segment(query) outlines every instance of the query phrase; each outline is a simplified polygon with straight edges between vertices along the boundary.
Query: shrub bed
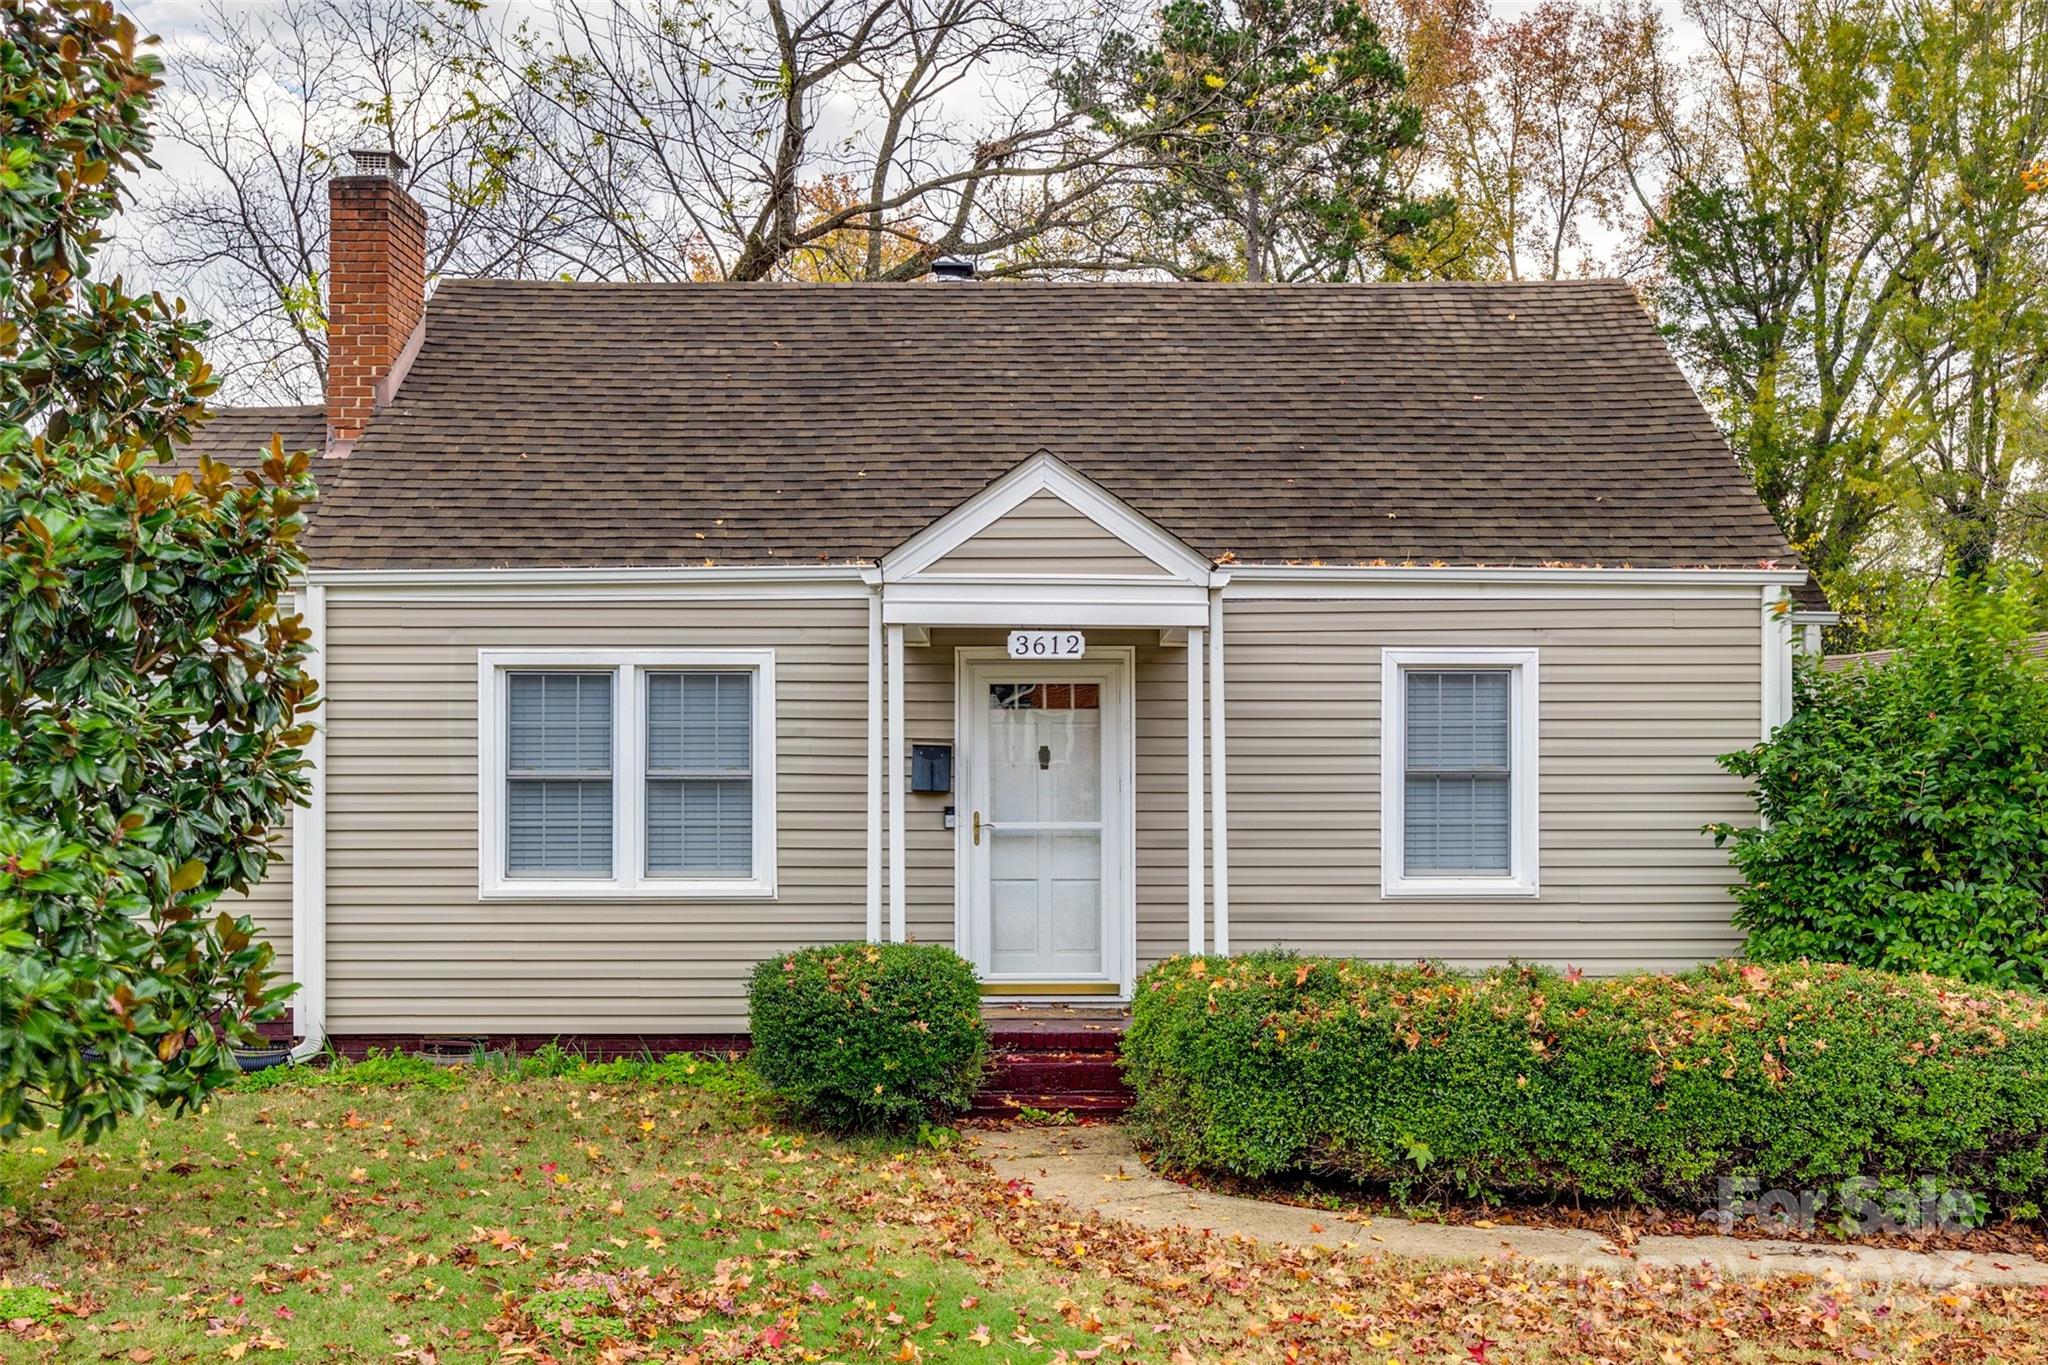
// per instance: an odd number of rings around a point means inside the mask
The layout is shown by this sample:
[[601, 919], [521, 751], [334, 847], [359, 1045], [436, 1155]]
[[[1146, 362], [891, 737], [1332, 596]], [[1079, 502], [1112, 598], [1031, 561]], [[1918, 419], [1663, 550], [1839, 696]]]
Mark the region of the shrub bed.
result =
[[2048, 663], [2031, 652], [2039, 611], [2034, 590], [1990, 593], [1967, 583], [1937, 592], [1924, 610], [1905, 617], [1897, 652], [1886, 661], [1829, 672], [1808, 664], [1797, 671], [1798, 698], [1791, 719], [1766, 742], [1722, 757], [1722, 765], [1751, 784], [1761, 819], [1752, 825], [1709, 825], [1745, 879], [1735, 890], [1747, 957], [1762, 961], [1829, 960], [1894, 971], [1927, 971], [2002, 987], [2048, 989]]
[[1928, 1178], [2022, 1217], [2038, 1216], [2048, 1189], [2048, 1001], [2030, 994], [1839, 966], [1718, 964], [1685, 973], [1592, 979], [1521, 966], [1475, 974], [1274, 954], [1166, 961], [1140, 978], [1122, 1063], [1138, 1097], [1130, 1121], [1167, 1164], [1254, 1177], [1305, 1171], [1389, 1184], [1400, 1194], [1653, 1201], [1712, 1208], [1723, 1178], [1754, 1178], [1762, 1189], [1822, 1190], [1859, 1177], [1902, 1186]]
[[972, 966], [947, 948], [931, 945], [861, 943], [816, 947], [779, 955], [760, 964], [750, 983], [751, 1064], [776, 1094], [827, 1127], [843, 1131], [903, 1127], [931, 1116], [937, 1109], [966, 1109], [979, 1084], [987, 1062], [988, 1038], [981, 1016], [978, 984]]

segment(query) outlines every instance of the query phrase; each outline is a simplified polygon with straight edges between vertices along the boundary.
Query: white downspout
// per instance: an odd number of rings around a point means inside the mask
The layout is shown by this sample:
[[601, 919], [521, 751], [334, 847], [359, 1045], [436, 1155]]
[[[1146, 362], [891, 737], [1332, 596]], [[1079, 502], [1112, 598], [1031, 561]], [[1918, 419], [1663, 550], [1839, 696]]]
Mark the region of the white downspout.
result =
[[1782, 603], [1786, 590], [1780, 585], [1766, 585], [1761, 590], [1762, 606], [1763, 696], [1762, 737], [1767, 741], [1778, 727], [1790, 719], [1792, 708], [1792, 631], [1787, 607]]
[[292, 1050], [293, 1061], [305, 1061], [326, 1049], [326, 981], [325, 958], [326, 900], [326, 719], [326, 587], [309, 583], [299, 593], [300, 612], [309, 637], [305, 668], [316, 687], [320, 703], [313, 734], [306, 746], [309, 788], [305, 805], [294, 807], [292, 820], [292, 979], [300, 986], [292, 1001], [300, 1043]]
[[889, 940], [901, 943], [906, 939], [905, 795], [908, 780], [906, 769], [908, 754], [905, 738], [905, 702], [903, 682], [905, 637], [902, 624], [886, 625], [887, 665], [887, 731], [885, 737], [885, 770], [889, 787], [887, 794], [888, 812]]
[[1204, 656], [1204, 630], [1200, 627], [1189, 627], [1187, 636], [1188, 886], [1189, 954], [1200, 956], [1204, 950], [1204, 845], [1203, 736], [1204, 718], [1202, 677]]
[[1209, 742], [1210, 746], [1212, 905], [1211, 949], [1216, 955], [1227, 956], [1230, 951], [1229, 922], [1229, 882], [1223, 594], [1221, 581], [1210, 590]]
[[866, 920], [866, 937], [869, 942], [881, 942], [883, 926], [882, 909], [882, 815], [884, 772], [884, 733], [882, 588], [879, 570], [863, 574], [870, 591], [868, 617], [867, 703]]

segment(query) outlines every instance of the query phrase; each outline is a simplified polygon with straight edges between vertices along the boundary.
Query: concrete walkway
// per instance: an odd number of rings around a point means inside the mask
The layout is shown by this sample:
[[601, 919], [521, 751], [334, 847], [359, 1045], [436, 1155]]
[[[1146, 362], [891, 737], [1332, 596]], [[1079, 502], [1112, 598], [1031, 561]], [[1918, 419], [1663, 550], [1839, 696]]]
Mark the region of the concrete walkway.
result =
[[1539, 1265], [1610, 1273], [1659, 1266], [1706, 1267], [1727, 1275], [1841, 1274], [1845, 1279], [1933, 1287], [1955, 1284], [2048, 1284], [2048, 1263], [2029, 1257], [1718, 1237], [1645, 1236], [1625, 1250], [1597, 1233], [1560, 1228], [1456, 1225], [1348, 1216], [1279, 1203], [1194, 1190], [1156, 1175], [1144, 1165], [1121, 1126], [1017, 1128], [976, 1133], [975, 1146], [1000, 1178], [1029, 1184], [1036, 1197], [1139, 1226], [1208, 1232], [1284, 1246], [1392, 1253], [1436, 1262], [1518, 1257]]

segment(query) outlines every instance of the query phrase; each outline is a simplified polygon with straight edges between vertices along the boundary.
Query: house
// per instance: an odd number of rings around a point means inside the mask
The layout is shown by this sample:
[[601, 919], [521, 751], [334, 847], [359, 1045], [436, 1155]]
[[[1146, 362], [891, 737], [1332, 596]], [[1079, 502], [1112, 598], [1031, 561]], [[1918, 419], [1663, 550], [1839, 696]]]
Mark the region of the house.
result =
[[956, 945], [997, 998], [1119, 1000], [1145, 965], [1172, 954], [1281, 946], [1383, 959], [1550, 960], [1594, 971], [1680, 967], [1733, 950], [1727, 864], [1699, 828], [1752, 810], [1715, 755], [1755, 742], [1787, 712], [1797, 564], [1634, 296], [1621, 284], [1195, 286], [1178, 284], [642, 285], [448, 280], [425, 302], [422, 213], [372, 156], [332, 183], [331, 377], [324, 407], [223, 412], [195, 444], [246, 460], [272, 433], [323, 452], [303, 603], [326, 699], [312, 796], [273, 875], [249, 900], [301, 988], [298, 1031], [354, 1043], [435, 1036], [709, 1039], [743, 1031], [745, 977], [764, 956], [817, 941], [912, 938]]

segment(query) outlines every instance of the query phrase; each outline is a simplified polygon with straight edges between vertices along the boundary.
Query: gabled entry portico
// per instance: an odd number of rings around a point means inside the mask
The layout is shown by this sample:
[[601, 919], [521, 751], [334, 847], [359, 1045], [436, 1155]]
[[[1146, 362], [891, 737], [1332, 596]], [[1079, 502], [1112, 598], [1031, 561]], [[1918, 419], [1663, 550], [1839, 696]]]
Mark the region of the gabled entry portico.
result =
[[[1203, 684], [1218, 575], [1208, 561], [1047, 453], [1038, 454], [908, 541], [871, 576], [871, 660], [881, 685], [871, 692], [870, 740], [884, 758], [870, 826], [870, 936], [894, 940], [948, 930], [994, 994], [1127, 996], [1142, 957], [1207, 948], [1206, 770], [1214, 723]], [[933, 830], [936, 796], [911, 797], [910, 746], [950, 739], [955, 768], [944, 841]], [[1159, 847], [1164, 817], [1185, 833], [1185, 934], [1162, 941]], [[1079, 658], [1010, 658], [1003, 637], [1017, 630], [1057, 631], [1086, 641]], [[951, 915], [938, 914], [939, 893], [934, 857], [950, 861]], [[1217, 903], [1220, 947], [1224, 859], [1219, 839]]]

